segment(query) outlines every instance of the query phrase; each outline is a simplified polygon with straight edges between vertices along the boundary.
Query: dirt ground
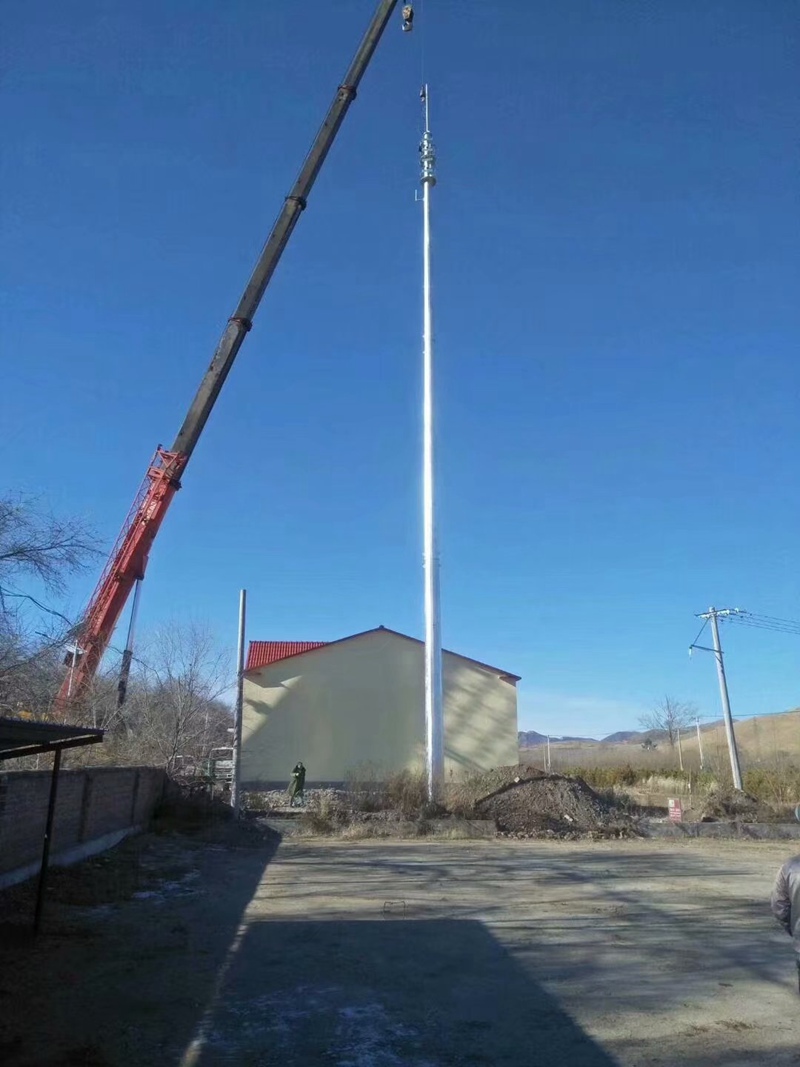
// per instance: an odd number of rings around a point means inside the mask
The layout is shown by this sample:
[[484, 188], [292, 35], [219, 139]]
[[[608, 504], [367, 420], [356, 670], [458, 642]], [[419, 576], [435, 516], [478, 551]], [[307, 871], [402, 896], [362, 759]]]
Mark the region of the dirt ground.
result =
[[53, 881], [43, 933], [35, 943], [12, 935], [30, 904], [30, 888], [0, 894], [0, 1061], [7, 1067], [174, 1067], [322, 1065], [329, 1067], [434, 1067], [497, 1065], [564, 1067], [800, 1064], [800, 1001], [789, 939], [773, 925], [766, 904], [774, 872], [788, 851], [785, 844], [742, 841], [482, 842], [285, 840], [278, 849], [259, 839], [200, 839], [171, 834], [144, 836]]

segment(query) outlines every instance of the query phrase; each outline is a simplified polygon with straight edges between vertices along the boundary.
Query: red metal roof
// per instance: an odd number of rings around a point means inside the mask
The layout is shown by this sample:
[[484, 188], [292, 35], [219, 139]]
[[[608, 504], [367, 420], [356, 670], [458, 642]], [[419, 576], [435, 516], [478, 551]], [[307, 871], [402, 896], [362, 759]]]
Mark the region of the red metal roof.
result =
[[[332, 641], [324, 642], [250, 641], [245, 671], [254, 670], [291, 657], [326, 646], [338, 644], [374, 633], [388, 633], [419, 644], [424, 644], [417, 639], [382, 626]], [[514, 684], [520, 680], [520, 676], [504, 671], [478, 660], [442, 649], [442, 651], [473, 663], [496, 674], [501, 678]]]
[[250, 641], [247, 660], [245, 669], [249, 671], [260, 668], [284, 659], [324, 646], [328, 642], [320, 642]]

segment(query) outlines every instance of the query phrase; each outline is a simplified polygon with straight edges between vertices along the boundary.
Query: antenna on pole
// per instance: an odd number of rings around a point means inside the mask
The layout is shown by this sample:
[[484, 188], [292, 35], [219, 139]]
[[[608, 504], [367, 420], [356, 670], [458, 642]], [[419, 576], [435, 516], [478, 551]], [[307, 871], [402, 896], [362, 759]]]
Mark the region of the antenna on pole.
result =
[[419, 148], [421, 167], [420, 179], [423, 189], [423, 477], [425, 648], [425, 703], [427, 782], [429, 800], [433, 801], [442, 787], [444, 775], [444, 732], [439, 567], [438, 545], [435, 516], [435, 456], [433, 370], [433, 344], [430, 255], [431, 242], [430, 221], [430, 193], [436, 182], [435, 169], [436, 155], [429, 124], [429, 99], [428, 86], [424, 84], [419, 95], [424, 108], [425, 128]]

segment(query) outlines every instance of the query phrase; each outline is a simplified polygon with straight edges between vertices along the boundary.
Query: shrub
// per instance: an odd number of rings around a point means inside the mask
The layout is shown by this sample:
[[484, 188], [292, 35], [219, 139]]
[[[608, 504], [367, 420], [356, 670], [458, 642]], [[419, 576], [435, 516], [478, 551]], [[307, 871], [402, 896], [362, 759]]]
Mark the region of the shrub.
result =
[[383, 811], [399, 811], [406, 817], [418, 816], [427, 805], [427, 779], [425, 773], [407, 769], [388, 775], [372, 764], [360, 764], [347, 773], [345, 794], [347, 806], [354, 812], [373, 813]]
[[777, 763], [772, 766], [753, 767], [745, 771], [743, 778], [744, 791], [762, 801], [775, 804], [796, 804], [800, 798], [800, 767], [790, 764]]
[[425, 773], [413, 771], [404, 770], [386, 779], [385, 788], [388, 808], [400, 811], [404, 816], [409, 817], [419, 814], [428, 808], [427, 779]]
[[332, 833], [346, 826], [350, 821], [350, 813], [346, 805], [339, 798], [325, 794], [313, 794], [310, 799], [300, 819], [300, 823], [303, 828], [313, 833], [318, 834]]
[[347, 772], [345, 782], [345, 789], [348, 803], [352, 810], [368, 813], [385, 810], [390, 806], [386, 786], [385, 776], [377, 765], [370, 763], [362, 763]]

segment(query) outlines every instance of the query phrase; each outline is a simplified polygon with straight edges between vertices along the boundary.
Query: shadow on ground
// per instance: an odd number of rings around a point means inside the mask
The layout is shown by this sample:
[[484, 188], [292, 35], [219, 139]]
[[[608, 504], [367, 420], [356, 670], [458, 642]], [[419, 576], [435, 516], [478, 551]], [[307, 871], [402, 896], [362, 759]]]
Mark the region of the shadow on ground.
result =
[[480, 922], [473, 920], [416, 920], [391, 917], [372, 921], [268, 921], [250, 925], [231, 964], [227, 979], [184, 1063], [195, 1067], [328, 1064], [338, 1067], [448, 1067], [452, 1065], [510, 1065], [527, 1067], [612, 1067], [616, 1062], [581, 1029], [562, 1007], [513, 960]]
[[[791, 965], [790, 947], [775, 926], [768, 908], [771, 868], [765, 865], [762, 897], [749, 899], [737, 892], [737, 883], [748, 876], [742, 864], [697, 850], [621, 851], [571, 845], [566, 856], [559, 850], [519, 847], [504, 855], [498, 848], [485, 854], [462, 848], [427, 850], [411, 844], [394, 848], [386, 858], [373, 849], [338, 847], [335, 865], [320, 865], [314, 848], [294, 847], [284, 866], [290, 864], [295, 882], [291, 899], [333, 919], [345, 917], [335, 909], [345, 883], [350, 894], [360, 894], [365, 861], [369, 862], [369, 890], [375, 898], [401, 896], [408, 898], [418, 916], [461, 920], [476, 919], [497, 929], [501, 943], [508, 942], [522, 967], [557, 993], [580, 998], [581, 1010], [598, 1016], [612, 1009], [642, 1016], [693, 1000], [700, 1006], [719, 989], [749, 981], [785, 990]], [[700, 881], [717, 886], [719, 895], [697, 893]], [[613, 974], [613, 990], [606, 982]]]
[[[42, 933], [37, 939], [0, 938], [0, 1063], [5, 1067], [163, 1067], [176, 1063], [199, 1026], [240, 925], [242, 917], [280, 843], [280, 836], [243, 841], [226, 830], [212, 836], [150, 835], [132, 839], [110, 852], [61, 873], [54, 871]], [[32, 883], [0, 894], [0, 911], [18, 930], [29, 930], [33, 888]]]

